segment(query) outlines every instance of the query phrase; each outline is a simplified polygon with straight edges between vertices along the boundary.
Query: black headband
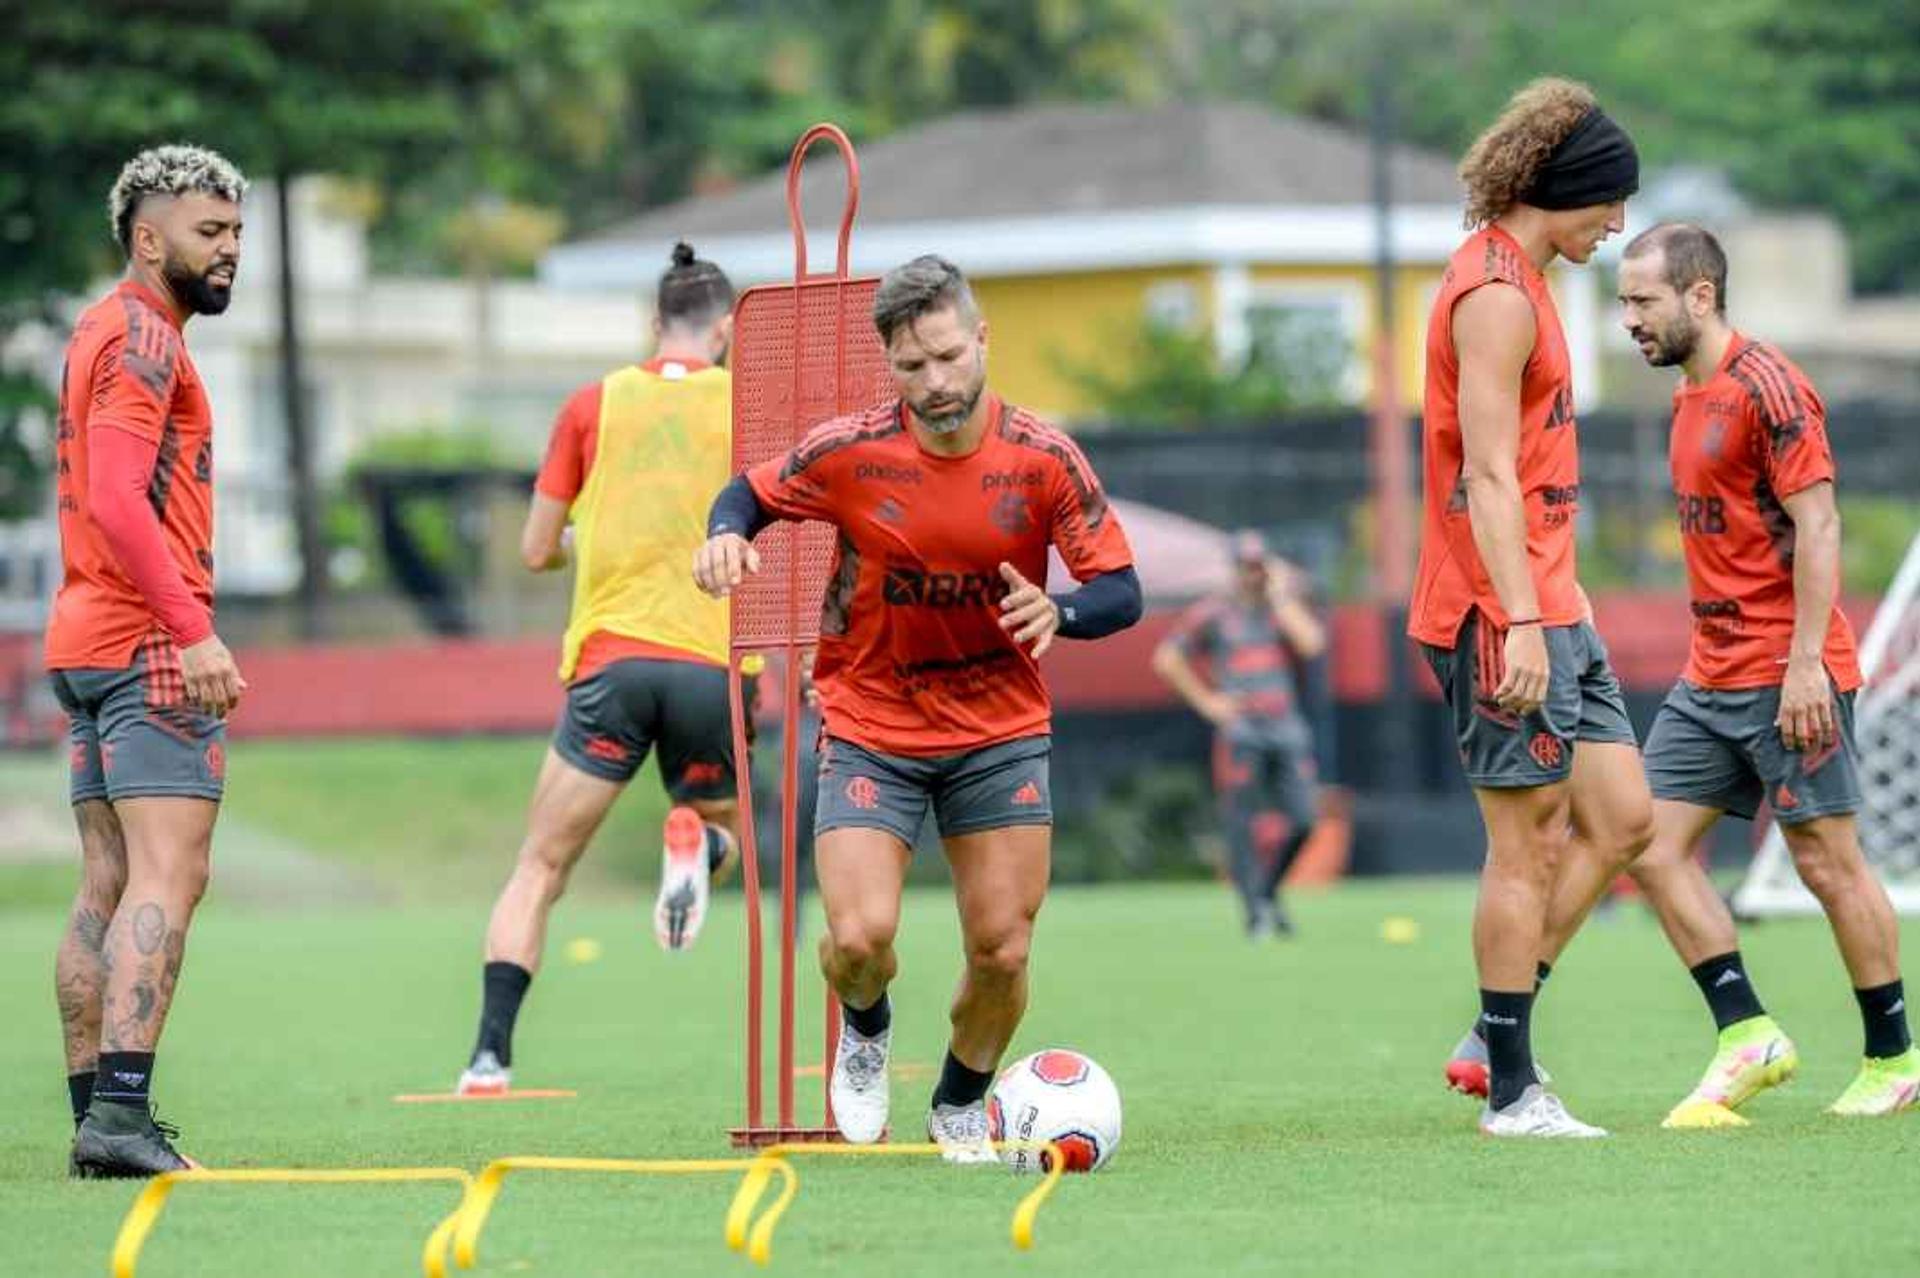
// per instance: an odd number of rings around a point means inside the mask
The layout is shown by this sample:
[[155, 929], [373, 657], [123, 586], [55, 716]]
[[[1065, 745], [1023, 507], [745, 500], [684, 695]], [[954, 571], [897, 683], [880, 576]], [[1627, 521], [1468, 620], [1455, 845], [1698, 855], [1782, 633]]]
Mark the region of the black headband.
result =
[[1570, 133], [1547, 155], [1528, 190], [1519, 197], [1523, 202], [1543, 209], [1564, 210], [1612, 203], [1632, 195], [1638, 188], [1639, 160], [1629, 134], [1595, 105], [1578, 121]]

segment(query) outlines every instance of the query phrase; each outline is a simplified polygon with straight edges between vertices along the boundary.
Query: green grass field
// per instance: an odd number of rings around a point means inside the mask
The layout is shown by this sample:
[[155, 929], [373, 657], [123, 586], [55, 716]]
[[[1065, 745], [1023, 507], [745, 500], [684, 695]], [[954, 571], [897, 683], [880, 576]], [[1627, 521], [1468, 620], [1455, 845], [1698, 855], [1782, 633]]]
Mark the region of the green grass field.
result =
[[[1377, 880], [1298, 900], [1299, 940], [1249, 948], [1223, 889], [1195, 884], [1061, 889], [1043, 913], [1034, 966], [1034, 1001], [1014, 1051], [1062, 1043], [1090, 1052], [1113, 1072], [1127, 1103], [1126, 1141], [1107, 1171], [1068, 1181], [1040, 1217], [1036, 1250], [1017, 1256], [1006, 1243], [1007, 1216], [1025, 1183], [995, 1171], [922, 1164], [802, 1165], [803, 1193], [777, 1235], [772, 1272], [792, 1274], [1557, 1274], [1910, 1273], [1920, 1270], [1920, 1234], [1910, 1226], [1920, 1117], [1847, 1125], [1820, 1113], [1858, 1064], [1858, 1020], [1823, 924], [1779, 921], [1751, 930], [1746, 946], [1756, 983], [1803, 1048], [1802, 1080], [1753, 1104], [1750, 1130], [1668, 1134], [1657, 1123], [1702, 1067], [1712, 1036], [1697, 995], [1649, 920], [1632, 908], [1592, 925], [1556, 972], [1537, 1019], [1536, 1042], [1577, 1113], [1617, 1133], [1595, 1144], [1492, 1144], [1476, 1135], [1472, 1105], [1441, 1090], [1438, 1065], [1470, 1014], [1469, 883]], [[162, 1113], [183, 1125], [188, 1150], [214, 1166], [480, 1165], [495, 1155], [717, 1156], [740, 1109], [740, 900], [727, 895], [695, 952], [670, 960], [653, 948], [642, 885], [603, 883], [563, 905], [518, 1034], [516, 1083], [578, 1089], [578, 1100], [485, 1105], [394, 1105], [392, 1095], [449, 1087], [471, 1041], [484, 904], [430, 902], [419, 870], [362, 899], [227, 900], [219, 883], [197, 927], [156, 1079]], [[133, 1186], [66, 1181], [68, 1121], [49, 968], [63, 913], [47, 901], [57, 869], [37, 862], [0, 880], [0, 1115], [0, 1275], [100, 1275]], [[452, 1201], [448, 1187], [201, 1187], [180, 1190], [146, 1251], [143, 1276], [417, 1274], [419, 1243]], [[527, 1177], [510, 1182], [487, 1234], [478, 1274], [730, 1273], [750, 1269], [720, 1241], [731, 1182]], [[896, 996], [896, 1062], [932, 1067], [941, 1053], [959, 940], [949, 898], [929, 888], [909, 897]], [[507, 861], [514, 836], [443, 813], [473, 847], [438, 870], [456, 884], [490, 882]], [[327, 859], [295, 830], [249, 823], [292, 864]], [[896, 1129], [915, 1135], [930, 1081], [895, 1083]], [[414, 862], [409, 849], [340, 851], [346, 868]], [[1383, 943], [1381, 921], [1399, 914], [1420, 924], [1413, 944]], [[581, 936], [603, 943], [597, 962], [568, 963], [560, 947]], [[816, 983], [807, 980], [802, 1025], [818, 1025]], [[410, 806], [441, 801], [416, 785]], [[800, 1059], [819, 1060], [811, 1032]]]

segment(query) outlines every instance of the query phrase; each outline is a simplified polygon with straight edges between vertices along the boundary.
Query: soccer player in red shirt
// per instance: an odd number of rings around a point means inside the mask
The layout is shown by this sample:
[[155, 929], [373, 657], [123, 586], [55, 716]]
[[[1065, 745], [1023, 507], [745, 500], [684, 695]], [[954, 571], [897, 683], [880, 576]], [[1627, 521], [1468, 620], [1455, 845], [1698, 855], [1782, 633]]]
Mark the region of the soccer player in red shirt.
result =
[[1665, 1120], [1668, 1127], [1744, 1125], [1734, 1107], [1793, 1076], [1799, 1060], [1793, 1043], [1765, 1012], [1741, 961], [1732, 916], [1690, 853], [1724, 812], [1751, 819], [1763, 797], [1770, 803], [1800, 875], [1829, 918], [1863, 1018], [1866, 1063], [1830, 1110], [1846, 1116], [1882, 1115], [1908, 1108], [1920, 1094], [1920, 1056], [1911, 1045], [1899, 967], [1897, 922], [1886, 893], [1860, 851], [1856, 815], [1861, 802], [1852, 702], [1862, 681], [1851, 627], [1838, 606], [1840, 532], [1823, 402], [1797, 366], [1776, 349], [1730, 328], [1726, 318], [1727, 260], [1715, 237], [1699, 226], [1663, 223], [1628, 244], [1618, 280], [1623, 323], [1651, 365], [1682, 369], [1675, 395], [1669, 454], [1694, 623], [1688, 664], [1656, 716], [1646, 744], [1646, 767], [1654, 798], [1654, 842], [1633, 869], [1673, 945], [1698, 982], [1719, 1030], [1718, 1052], [1698, 1085]]
[[64, 570], [45, 636], [45, 661], [55, 694], [70, 720], [70, 792], [82, 845], [83, 877], [55, 965], [76, 1133], [69, 1170], [85, 1177], [139, 1177], [188, 1167], [152, 1114], [149, 1093], [156, 1050], [180, 972], [189, 922], [208, 882], [210, 841], [224, 785], [224, 719], [247, 686], [213, 626], [212, 414], [206, 393], [183, 341], [183, 326], [193, 314], [220, 314], [229, 303], [239, 258], [244, 178], [221, 156], [196, 146], [164, 146], [137, 154], [123, 169], [108, 198], [112, 229], [128, 263], [123, 281], [81, 315], [67, 349], [58, 412], [58, 509]]
[[1604, 1136], [1604, 1132], [1572, 1118], [1534, 1070], [1529, 1019], [1537, 981], [1609, 881], [1646, 846], [1651, 805], [1624, 701], [1574, 571], [1580, 473], [1568, 348], [1544, 270], [1557, 257], [1584, 264], [1604, 238], [1622, 229], [1625, 199], [1637, 188], [1638, 161], [1631, 141], [1581, 84], [1546, 78], [1523, 88], [1470, 150], [1461, 167], [1473, 233], [1451, 257], [1429, 321], [1423, 426], [1425, 511], [1409, 631], [1421, 644], [1450, 705], [1459, 752], [1489, 835], [1473, 934], [1483, 1013], [1447, 1066], [1450, 1085], [1488, 1097], [1481, 1130], [1499, 1136]]
[[[992, 1161], [984, 1094], [1025, 1009], [1031, 928], [1048, 886], [1051, 818], [1048, 777], [1050, 702], [1037, 663], [1056, 637], [1095, 639], [1133, 624], [1142, 606], [1130, 548], [1091, 468], [1068, 436], [986, 391], [987, 326], [959, 269], [928, 255], [889, 272], [876, 293], [873, 317], [890, 359], [898, 399], [815, 428], [788, 456], [753, 467], [717, 497], [693, 574], [704, 589], [723, 596], [759, 566], [750, 540], [770, 519], [827, 520], [840, 534], [814, 671], [823, 719], [814, 859], [827, 926], [819, 950], [823, 970], [844, 1008], [844, 1026], [830, 1084], [837, 1123], [849, 1142], [874, 1142], [887, 1125], [891, 982], [901, 894], [914, 840], [931, 805], [954, 877], [966, 965], [951, 1011], [952, 1035], [927, 1122], [950, 1162]], [[1080, 589], [1057, 597], [1045, 592], [1048, 543], [1057, 547]]]
[[[1326, 632], [1303, 598], [1301, 571], [1272, 555], [1259, 531], [1248, 529], [1233, 538], [1234, 586], [1192, 607], [1153, 654], [1152, 666], [1196, 712], [1216, 727], [1214, 784], [1226, 835], [1232, 881], [1243, 899], [1248, 937], [1291, 936], [1294, 927], [1278, 896], [1281, 882], [1313, 831], [1317, 814], [1316, 775], [1311, 728], [1300, 707], [1295, 669], [1325, 651]], [[1205, 677], [1195, 667], [1196, 657], [1206, 668]]]

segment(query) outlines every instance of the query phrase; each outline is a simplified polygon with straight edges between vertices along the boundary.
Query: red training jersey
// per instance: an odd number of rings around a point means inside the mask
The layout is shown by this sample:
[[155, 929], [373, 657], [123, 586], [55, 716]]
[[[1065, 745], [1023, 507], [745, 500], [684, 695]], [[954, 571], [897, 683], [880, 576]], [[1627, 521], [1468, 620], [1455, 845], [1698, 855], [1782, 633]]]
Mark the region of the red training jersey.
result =
[[1451, 648], [1468, 609], [1478, 609], [1500, 628], [1508, 621], [1477, 550], [1468, 513], [1458, 401], [1460, 366], [1451, 328], [1455, 305], [1467, 294], [1489, 283], [1505, 283], [1521, 289], [1533, 305], [1536, 341], [1522, 372], [1517, 475], [1525, 507], [1527, 557], [1544, 625], [1571, 625], [1584, 617], [1575, 570], [1575, 526], [1579, 493], [1577, 437], [1567, 342], [1545, 277], [1507, 231], [1490, 225], [1471, 236], [1451, 257], [1430, 317], [1427, 337], [1423, 424], [1423, 523], [1416, 582], [1410, 607], [1409, 634], [1434, 647]]
[[159, 447], [147, 498], [160, 522], [166, 545], [191, 595], [211, 612], [213, 597], [213, 487], [211, 406], [177, 323], [162, 298], [138, 283], [125, 281], [80, 316], [67, 349], [58, 411], [57, 487], [63, 570], [44, 641], [47, 669], [126, 668], [143, 638], [158, 628], [156, 615], [111, 551], [88, 509], [89, 433], [101, 429], [121, 429]]
[[[1735, 333], [1718, 369], [1698, 387], [1682, 383], [1675, 391], [1669, 458], [1690, 591], [1692, 638], [1684, 678], [1699, 687], [1726, 689], [1766, 687], [1782, 683], [1794, 626], [1795, 527], [1783, 499], [1835, 477], [1823, 403], [1800, 369], [1774, 348]], [[1843, 692], [1862, 683], [1852, 627], [1836, 602], [1827, 628], [1823, 654], [1826, 669]]]
[[834, 567], [825, 596], [815, 674], [827, 734], [871, 749], [918, 756], [949, 754], [1048, 731], [1051, 703], [1036, 660], [999, 627], [999, 604], [1009, 591], [998, 566], [1009, 562], [1026, 580], [1045, 585], [1048, 543], [1055, 545], [1076, 581], [1131, 566], [1133, 553], [1091, 467], [1072, 439], [1035, 417], [989, 396], [985, 406], [989, 425], [978, 449], [963, 457], [947, 457], [923, 450], [905, 424], [900, 400], [816, 427], [791, 454], [752, 467], [746, 475], [764, 509], [782, 518], [826, 520], [840, 530]]

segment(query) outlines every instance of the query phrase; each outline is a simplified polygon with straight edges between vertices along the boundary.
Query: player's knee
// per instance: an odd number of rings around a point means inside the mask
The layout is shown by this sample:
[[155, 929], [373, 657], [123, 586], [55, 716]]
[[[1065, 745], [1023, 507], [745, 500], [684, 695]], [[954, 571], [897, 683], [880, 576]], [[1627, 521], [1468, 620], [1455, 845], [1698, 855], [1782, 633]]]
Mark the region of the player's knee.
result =
[[1837, 822], [1817, 820], [1787, 831], [1786, 838], [1798, 874], [1810, 893], [1823, 902], [1853, 889], [1865, 869], [1858, 847], [1849, 830]]
[[210, 858], [205, 856], [184, 858], [173, 867], [169, 877], [173, 894], [190, 908], [196, 906], [204, 897], [210, 882]]
[[529, 840], [523, 847], [515, 871], [516, 876], [533, 888], [535, 894], [544, 904], [551, 905], [565, 892], [575, 858], [563, 846], [550, 841]]
[[988, 929], [967, 939], [966, 960], [970, 973], [976, 977], [999, 981], [1017, 980], [1027, 969], [1031, 938], [1031, 925], [1025, 921]]
[[76, 902], [77, 906], [93, 910], [105, 917], [111, 917], [123, 896], [127, 882], [127, 871], [124, 859], [111, 863], [89, 859], [85, 864]]
[[848, 914], [830, 919], [828, 929], [834, 956], [840, 965], [854, 969], [865, 969], [884, 963], [890, 953], [894, 939], [895, 928], [883, 920]]

